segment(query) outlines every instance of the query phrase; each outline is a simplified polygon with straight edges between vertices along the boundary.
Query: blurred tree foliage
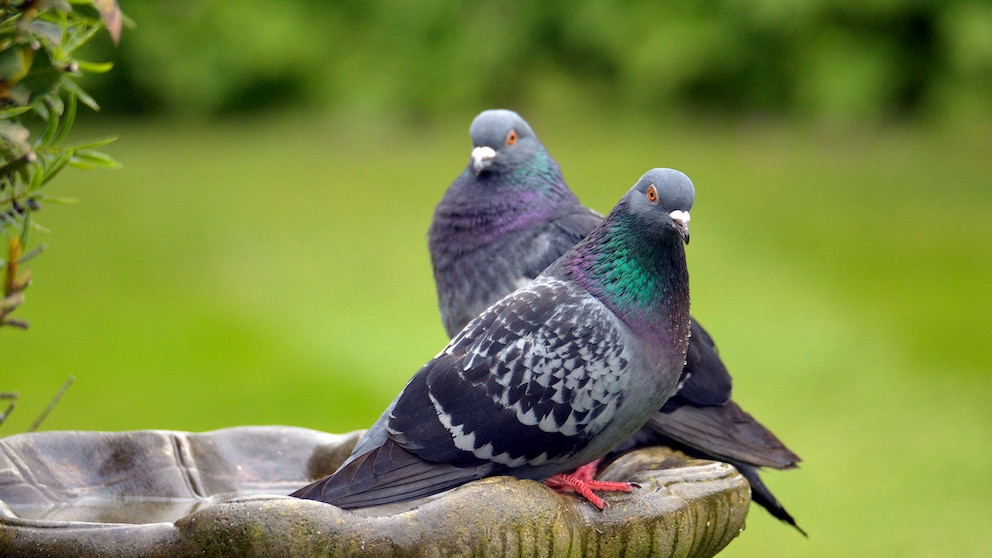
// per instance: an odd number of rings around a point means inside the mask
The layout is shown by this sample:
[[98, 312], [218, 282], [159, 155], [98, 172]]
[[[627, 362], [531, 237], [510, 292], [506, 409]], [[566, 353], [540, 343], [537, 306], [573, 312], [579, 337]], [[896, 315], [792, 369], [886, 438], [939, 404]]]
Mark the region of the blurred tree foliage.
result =
[[29, 232], [39, 226], [31, 218], [47, 201], [58, 201], [44, 195], [42, 189], [67, 166], [87, 169], [96, 167], [113, 168], [117, 162], [96, 150], [114, 139], [108, 138], [73, 144], [65, 141], [73, 125], [78, 101], [98, 111], [97, 103], [77, 84], [76, 79], [86, 72], [98, 73], [110, 70], [111, 64], [86, 62], [78, 57], [78, 51], [104, 28], [113, 41], [119, 40], [122, 15], [115, 0], [3, 0], [0, 4], [0, 228], [7, 237], [5, 254], [0, 257], [0, 325], [28, 326], [10, 315], [23, 303], [23, 292], [30, 282], [29, 272], [19, 272], [19, 266], [41, 248], [25, 255]]
[[142, 29], [120, 49], [120, 70], [94, 86], [110, 111], [214, 114], [295, 104], [347, 110], [391, 111], [430, 116], [488, 106], [580, 99], [584, 106], [651, 114], [703, 111], [727, 115], [771, 114], [788, 117], [852, 119], [915, 116], [932, 117], [992, 108], [992, 4], [984, 0], [923, 1], [919, 0], [718, 0], [700, 3], [578, 0], [570, 3], [505, 1], [483, 3], [451, 1], [300, 0], [296, 2], [193, 0], [182, 2], [127, 0], [125, 7]]

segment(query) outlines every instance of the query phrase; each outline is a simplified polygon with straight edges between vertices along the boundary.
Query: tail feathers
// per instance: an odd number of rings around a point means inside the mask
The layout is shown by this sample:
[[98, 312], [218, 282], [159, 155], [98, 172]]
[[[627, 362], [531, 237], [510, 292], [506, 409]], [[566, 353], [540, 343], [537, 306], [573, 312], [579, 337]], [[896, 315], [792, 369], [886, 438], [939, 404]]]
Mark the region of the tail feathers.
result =
[[749, 482], [751, 486], [752, 497], [752, 501], [762, 506], [774, 517], [790, 525], [800, 532], [804, 537], [809, 536], [803, 529], [799, 527], [794, 519], [777, 500], [761, 479], [757, 468], [752, 466], [731, 462], [738, 470]]
[[722, 461], [732, 464], [750, 483], [752, 490], [752, 501], [765, 508], [775, 517], [791, 525], [805, 536], [806, 534], [778, 501], [759, 476], [759, 467], [769, 467], [777, 469], [795, 469], [800, 458], [790, 450], [772, 433], [732, 401], [725, 405], [701, 407], [683, 405], [670, 412], [656, 412], [632, 440], [634, 445], [662, 444], [680, 450], [694, 457]]
[[422, 459], [398, 446], [390, 438], [384, 444], [349, 462], [332, 475], [317, 481], [295, 492], [290, 496], [321, 501], [346, 509], [352, 509], [405, 501], [432, 495], [488, 475], [493, 464], [486, 462], [473, 463], [466, 466], [429, 462]]
[[725, 461], [735, 461], [754, 466], [781, 469], [794, 469], [801, 458], [790, 450], [771, 432], [731, 400], [726, 405], [701, 407], [683, 405], [672, 411], [655, 413], [638, 434], [640, 441], [670, 445], [667, 441], [672, 440], [693, 450], [703, 457]]

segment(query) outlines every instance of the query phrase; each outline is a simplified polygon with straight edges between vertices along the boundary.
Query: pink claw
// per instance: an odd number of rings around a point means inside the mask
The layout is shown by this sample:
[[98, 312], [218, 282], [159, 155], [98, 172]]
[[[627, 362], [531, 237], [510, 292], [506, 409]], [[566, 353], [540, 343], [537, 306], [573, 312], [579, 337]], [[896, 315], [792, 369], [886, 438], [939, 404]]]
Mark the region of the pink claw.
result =
[[598, 481], [594, 479], [602, 459], [598, 459], [576, 469], [572, 474], [559, 473], [544, 481], [545, 484], [556, 491], [561, 493], [569, 491], [573, 491], [583, 497], [599, 509], [603, 510], [609, 506], [603, 499], [596, 495], [593, 491], [630, 492], [638, 485], [628, 482], [618, 482]]

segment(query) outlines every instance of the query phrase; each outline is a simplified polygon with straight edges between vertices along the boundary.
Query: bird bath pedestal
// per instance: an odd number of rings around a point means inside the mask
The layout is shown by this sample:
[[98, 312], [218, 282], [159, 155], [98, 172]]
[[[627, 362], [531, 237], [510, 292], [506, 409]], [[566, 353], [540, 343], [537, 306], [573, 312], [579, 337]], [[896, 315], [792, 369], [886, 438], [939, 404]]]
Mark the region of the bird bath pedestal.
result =
[[299, 428], [274, 426], [233, 428], [204, 433], [165, 431], [103, 432], [65, 431], [15, 435], [0, 439], [0, 556], [153, 556], [548, 556], [604, 557], [619, 556], [704, 557], [718, 553], [742, 531], [750, 502], [749, 484], [728, 464], [696, 460], [660, 447], [641, 449], [622, 456], [604, 470], [600, 479], [636, 481], [642, 487], [629, 494], [607, 493], [608, 510], [600, 511], [576, 496], [557, 494], [540, 483], [501, 476], [470, 483], [446, 493], [398, 508], [347, 512], [330, 505], [283, 496], [316, 478], [332, 472], [346, 457], [362, 432], [336, 435]]

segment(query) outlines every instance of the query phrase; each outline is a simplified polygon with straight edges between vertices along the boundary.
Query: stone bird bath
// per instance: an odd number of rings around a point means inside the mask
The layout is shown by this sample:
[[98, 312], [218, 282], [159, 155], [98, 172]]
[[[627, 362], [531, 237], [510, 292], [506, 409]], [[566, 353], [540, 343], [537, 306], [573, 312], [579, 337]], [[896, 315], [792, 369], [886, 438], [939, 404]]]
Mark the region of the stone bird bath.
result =
[[624, 556], [705, 557], [718, 553], [742, 531], [750, 502], [749, 484], [730, 465], [692, 459], [662, 447], [640, 449], [621, 456], [605, 469], [599, 478], [636, 481], [642, 487], [629, 494], [606, 494], [610, 507], [602, 512], [575, 496], [557, 494], [540, 483], [499, 476], [471, 483], [434, 497], [398, 507], [349, 513], [329, 505], [284, 496], [312, 479], [332, 472], [348, 454], [362, 432], [337, 435], [293, 427], [267, 426], [232, 428], [203, 433], [167, 431], [99, 432], [75, 431], [34, 433], [0, 437], [0, 556], [110, 556], [494, 556], [601, 557]]

